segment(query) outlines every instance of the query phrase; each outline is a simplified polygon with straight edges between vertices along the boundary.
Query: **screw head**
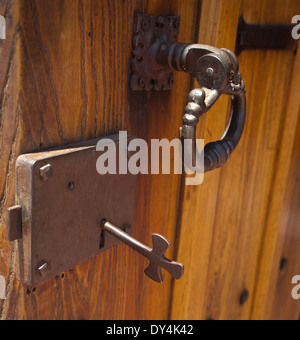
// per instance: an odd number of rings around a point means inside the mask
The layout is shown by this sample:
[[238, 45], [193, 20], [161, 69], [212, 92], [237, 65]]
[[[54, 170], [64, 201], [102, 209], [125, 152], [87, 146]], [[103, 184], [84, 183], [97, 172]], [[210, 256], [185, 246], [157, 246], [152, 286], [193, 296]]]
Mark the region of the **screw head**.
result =
[[162, 44], [161, 49], [162, 51], [166, 51], [168, 48], [166, 44], [164, 44], [166, 43]]
[[286, 270], [286, 268], [288, 264], [288, 260], [286, 258], [282, 258], [281, 261], [280, 265], [280, 269], [282, 272], [285, 268]]
[[48, 164], [40, 168], [40, 176], [41, 180], [46, 181], [50, 179], [52, 177], [53, 173], [53, 169], [51, 164]]
[[140, 87], [140, 88], [144, 89], [146, 85], [145, 82], [146, 81], [142, 78], [140, 78], [138, 82], [138, 83]]
[[208, 68], [207, 68], [206, 72], [207, 76], [212, 77], [214, 74], [214, 69], [210, 67]]
[[240, 300], [240, 304], [241, 306], [245, 305], [249, 298], [249, 292], [248, 290], [244, 290], [241, 295]]
[[146, 18], [142, 20], [141, 25], [141, 26], [143, 30], [147, 30], [147, 29], [149, 25], [148, 21]]
[[69, 191], [73, 191], [75, 188], [75, 182], [72, 181], [68, 183], [68, 189]]

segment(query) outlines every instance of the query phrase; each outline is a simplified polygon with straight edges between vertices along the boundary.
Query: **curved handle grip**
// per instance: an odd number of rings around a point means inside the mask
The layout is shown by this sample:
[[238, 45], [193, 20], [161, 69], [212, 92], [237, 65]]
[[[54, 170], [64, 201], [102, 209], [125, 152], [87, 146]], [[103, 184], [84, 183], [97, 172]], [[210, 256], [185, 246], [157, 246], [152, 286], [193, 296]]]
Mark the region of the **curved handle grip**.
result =
[[[237, 58], [231, 51], [224, 49], [218, 49], [201, 45], [188, 45], [183, 49], [181, 61], [181, 68], [192, 75], [196, 77], [198, 82], [202, 87], [191, 92], [189, 96], [189, 102], [186, 108], [183, 120], [183, 125], [180, 130], [181, 138], [192, 140], [192, 150], [187, 151], [192, 162], [193, 171], [195, 170], [202, 173], [214, 170], [225, 165], [241, 139], [244, 130], [246, 115], [246, 95], [245, 86], [238, 71], [239, 67]], [[200, 116], [208, 111], [215, 103], [222, 94], [233, 95], [230, 119], [225, 132], [221, 140], [219, 141], [207, 144], [204, 149], [204, 155], [199, 154], [196, 144], [196, 129]], [[203, 155], [204, 157], [204, 170], [199, 161]], [[184, 166], [190, 167], [188, 163]]]
[[232, 99], [231, 114], [226, 130], [221, 140], [207, 144], [204, 149], [204, 168], [199, 168], [200, 166], [196, 161], [202, 158], [196, 146], [196, 129], [199, 118], [207, 109], [205, 102], [206, 95], [204, 89], [197, 89], [192, 91], [189, 96], [189, 103], [186, 108], [186, 113], [183, 119], [184, 126], [181, 129], [181, 137], [184, 139], [188, 139], [192, 140], [192, 155], [190, 155], [190, 159], [192, 159], [193, 165], [197, 164], [197, 171], [202, 172], [208, 172], [224, 166], [237, 146], [242, 136], [244, 129], [246, 114], [246, 103], [245, 88], [243, 83], [241, 83], [241, 87], [233, 97]]
[[225, 165], [233, 152], [236, 148], [242, 136], [244, 129], [246, 114], [246, 100], [245, 91], [241, 91], [241, 93], [235, 96], [232, 100], [232, 104], [230, 120], [224, 135], [223, 138], [219, 141], [207, 144], [204, 150], [204, 171], [207, 172], [216, 169]]

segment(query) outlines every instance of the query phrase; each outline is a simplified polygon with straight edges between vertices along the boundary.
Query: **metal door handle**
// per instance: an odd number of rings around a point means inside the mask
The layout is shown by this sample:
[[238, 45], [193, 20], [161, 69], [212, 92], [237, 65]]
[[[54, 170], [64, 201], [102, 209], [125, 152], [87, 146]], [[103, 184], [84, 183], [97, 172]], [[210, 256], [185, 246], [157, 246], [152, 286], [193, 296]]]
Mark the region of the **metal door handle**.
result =
[[182, 139], [191, 139], [193, 145], [191, 158], [196, 165], [196, 160], [200, 158], [196, 145], [196, 129], [200, 116], [209, 111], [220, 96], [224, 94], [233, 96], [231, 108], [231, 113], [228, 125], [221, 140], [219, 141], [207, 144], [204, 149], [204, 172], [212, 171], [225, 165], [227, 161], [237, 146], [242, 136], [244, 128], [246, 115], [246, 104], [245, 87], [239, 72], [239, 66], [237, 58], [231, 51], [224, 49], [218, 49], [203, 45], [189, 45], [185, 47], [179, 43], [177, 49], [183, 48], [181, 54], [173, 56], [175, 65], [179, 65], [181, 69], [195, 76], [201, 88], [193, 90], [189, 95], [188, 102], [183, 119], [183, 125], [180, 129], [180, 135]]
[[190, 93], [183, 121], [183, 125], [180, 130], [180, 134], [183, 139], [191, 139], [193, 143], [191, 158], [194, 166], [199, 154], [196, 145], [196, 127], [200, 116], [208, 111], [222, 94], [233, 96], [231, 116], [223, 138], [219, 141], [206, 145], [204, 149], [204, 169], [199, 169], [199, 173], [211, 171], [224, 165], [238, 144], [244, 129], [246, 113], [246, 104], [245, 87], [239, 72], [239, 63], [234, 53], [226, 49], [220, 49], [206, 45], [177, 43], [177, 39], [179, 32], [179, 17], [157, 17], [136, 13], [135, 18], [132, 67], [131, 90], [171, 90], [174, 82], [173, 71], [185, 71], [196, 78], [201, 88], [194, 90]]

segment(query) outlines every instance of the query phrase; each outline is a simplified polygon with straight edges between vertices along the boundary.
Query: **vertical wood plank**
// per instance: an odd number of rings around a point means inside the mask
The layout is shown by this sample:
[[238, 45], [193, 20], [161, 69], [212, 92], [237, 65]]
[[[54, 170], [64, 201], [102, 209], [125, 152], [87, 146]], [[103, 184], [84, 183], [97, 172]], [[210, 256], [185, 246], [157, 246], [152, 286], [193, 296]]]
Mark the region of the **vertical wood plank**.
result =
[[[277, 298], [275, 294], [284, 242], [287, 233], [288, 221], [287, 208], [285, 204], [285, 198], [286, 188], [289, 182], [289, 173], [294, 143], [294, 139], [296, 134], [297, 121], [299, 117], [300, 97], [299, 98], [300, 85], [300, 55], [298, 51], [293, 70], [293, 76], [290, 83], [290, 91], [286, 94], [288, 98], [288, 104], [285, 113], [285, 117], [282, 134], [280, 141], [280, 148], [278, 151], [278, 159], [276, 165], [276, 171], [274, 175], [273, 186], [271, 191], [270, 202], [267, 214], [265, 234], [263, 240], [261, 257], [259, 260], [259, 267], [257, 289], [253, 309], [253, 319], [270, 319], [272, 314], [272, 305]], [[290, 202], [289, 210], [293, 208], [292, 202]]]
[[[21, 32], [18, 23], [18, 15], [19, 6], [18, 2], [7, 1], [0, 1], [0, 14], [6, 18], [6, 40], [0, 40], [0, 58], [1, 62], [0, 71], [0, 147], [1, 151], [0, 164], [0, 274], [6, 279], [6, 283], [8, 282], [11, 274], [11, 260], [13, 256], [12, 247], [5, 242], [5, 218], [4, 213], [7, 206], [10, 206], [14, 198], [14, 192], [10, 189], [14, 187], [14, 168], [16, 155], [19, 153], [20, 147], [21, 130], [20, 123], [20, 102], [23, 100], [21, 94], [17, 99], [12, 95], [19, 90], [18, 86], [19, 74], [19, 66], [18, 62], [20, 50], [18, 44], [21, 37]], [[4, 301], [0, 299], [0, 314], [3, 307]]]
[[[1, 217], [0, 232], [0, 271], [8, 280], [8, 297], [0, 306], [1, 319], [167, 319], [169, 310], [171, 279], [166, 275], [165, 285], [158, 285], [145, 278], [143, 272], [147, 264], [141, 256], [122, 245], [84, 263], [56, 278], [36, 287], [27, 288], [16, 281], [14, 273], [15, 261], [13, 246], [5, 241], [5, 222], [2, 212], [14, 202], [14, 163], [20, 154], [114, 133], [122, 130], [148, 141], [152, 138], [177, 138], [191, 79], [187, 74], [177, 75], [174, 91], [146, 93], [134, 93], [129, 90], [129, 75], [132, 41], [134, 11], [156, 15], [179, 15], [184, 23], [181, 28], [180, 41], [195, 42], [195, 28], [197, 21], [199, 0], [184, 1], [176, 0], [159, 1], [155, 0], [29, 0], [5, 0], [0, 2], [1, 13], [6, 13], [8, 21], [8, 39], [0, 44], [1, 63], [0, 68], [1, 103], [0, 128], [1, 157], [0, 162]], [[156, 232], [163, 234], [174, 244], [180, 181], [180, 176], [140, 176], [138, 182], [134, 236], [146, 244], [151, 244], [151, 233]]]
[[299, 112], [297, 128], [291, 163], [291, 167], [289, 173], [288, 184], [283, 204], [282, 205], [281, 212], [282, 216], [279, 223], [286, 223], [283, 229], [286, 228], [286, 232], [282, 234], [282, 238], [283, 246], [277, 250], [279, 256], [281, 253], [281, 264], [276, 268], [275, 266], [275, 274], [278, 270], [278, 276], [276, 282], [276, 289], [272, 299], [270, 296], [272, 305], [271, 316], [271, 320], [299, 320], [300, 306], [300, 302], [292, 298], [291, 292], [294, 287], [291, 283], [294, 276], [300, 274], [300, 252], [299, 243], [300, 239], [299, 228], [299, 221], [300, 217], [299, 213], [300, 197], [300, 177], [299, 179], [300, 169], [300, 114]]
[[[220, 177], [220, 169], [207, 175], [201, 187], [184, 187], [182, 199], [182, 214], [180, 222], [181, 228], [178, 257], [183, 258], [186, 265], [185, 275], [180, 281], [175, 282], [171, 316], [176, 319], [205, 319], [211, 317], [206, 311], [205, 301], [207, 297], [207, 281], [209, 277], [209, 264], [211, 260], [212, 242], [214, 235], [213, 227], [214, 223]], [[224, 47], [234, 50], [241, 2], [237, 0], [216, 0], [214, 1], [202, 1], [201, 14], [198, 43], [213, 45], [220, 48]], [[204, 138], [206, 143], [213, 140], [217, 140], [223, 134], [226, 124], [228, 108], [228, 97], [222, 97], [205, 117], [201, 117], [197, 131], [197, 138]]]

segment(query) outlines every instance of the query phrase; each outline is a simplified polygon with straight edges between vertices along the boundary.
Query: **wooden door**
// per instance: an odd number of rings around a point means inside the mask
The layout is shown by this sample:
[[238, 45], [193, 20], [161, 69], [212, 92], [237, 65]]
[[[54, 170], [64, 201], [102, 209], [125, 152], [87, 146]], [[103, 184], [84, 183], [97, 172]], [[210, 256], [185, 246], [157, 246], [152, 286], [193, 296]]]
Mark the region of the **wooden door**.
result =
[[[293, 16], [300, 13], [299, 1], [255, 0], [0, 0], [0, 14], [6, 18], [6, 40], [0, 40], [0, 201], [0, 275], [6, 280], [6, 300], [0, 300], [0, 314], [2, 319], [229, 319], [299, 318], [299, 302], [291, 299], [289, 283], [292, 275], [300, 274], [297, 252], [297, 216], [299, 160], [299, 132], [296, 128], [299, 114], [299, 55], [289, 51], [248, 51], [240, 56], [240, 68], [247, 86], [248, 116], [244, 138], [227, 166], [206, 176], [204, 184], [198, 187], [185, 187], [180, 175], [144, 175], [138, 177], [135, 215], [134, 236], [146, 244], [151, 243], [151, 234], [155, 232], [167, 237], [173, 246], [167, 255], [185, 263], [185, 276], [176, 283], [166, 274], [163, 286], [152, 282], [143, 273], [148, 262], [122, 244], [37, 287], [25, 287], [16, 280], [14, 272], [16, 262], [14, 245], [5, 241], [5, 209], [14, 204], [15, 164], [17, 157], [21, 154], [112, 134], [122, 130], [145, 140], [177, 137], [189, 91], [196, 86], [187, 74], [176, 73], [174, 90], [159, 92], [133, 92], [129, 90], [129, 78], [134, 11], [156, 15], [177, 15], [181, 16], [180, 41], [189, 43], [198, 42], [234, 50], [239, 14], [243, 15], [247, 21], [258, 23], [290, 23]], [[219, 138], [225, 127], [229, 103], [226, 97], [220, 99], [217, 105], [200, 123], [198, 134], [207, 141]], [[281, 257], [288, 257], [288, 267], [279, 273]], [[250, 298], [241, 306], [240, 295], [247, 290]], [[279, 313], [277, 306], [280, 302], [285, 312]]]

